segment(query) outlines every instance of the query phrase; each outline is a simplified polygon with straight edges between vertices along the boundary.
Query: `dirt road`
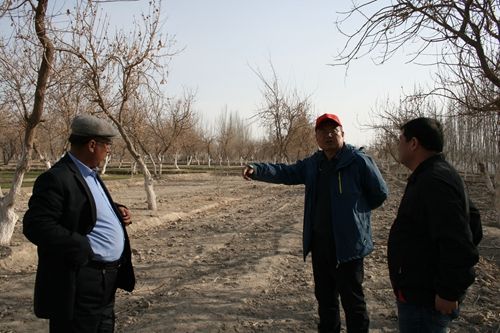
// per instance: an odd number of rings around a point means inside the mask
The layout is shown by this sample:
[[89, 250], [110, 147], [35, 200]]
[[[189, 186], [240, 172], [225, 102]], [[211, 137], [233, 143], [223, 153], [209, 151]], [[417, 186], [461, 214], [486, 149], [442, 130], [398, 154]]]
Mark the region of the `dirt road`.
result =
[[[244, 181], [234, 176], [201, 174], [171, 176], [156, 185], [160, 209], [154, 215], [147, 211], [141, 183], [137, 180], [109, 182], [109, 187], [115, 199], [132, 208], [135, 222], [129, 227], [138, 283], [134, 293], [119, 292], [117, 296], [117, 332], [314, 332], [317, 319], [310, 258], [303, 262], [301, 247], [303, 197], [303, 186], [283, 186]], [[47, 332], [47, 322], [34, 318], [31, 307], [36, 255], [20, 233], [18, 224], [10, 257], [5, 247], [0, 254], [0, 291], [2, 301], [0, 305], [0, 332]], [[374, 237], [377, 249], [365, 260], [365, 285], [373, 332], [396, 332], [396, 314], [386, 269], [385, 246], [388, 232], [403, 188], [401, 182], [391, 182], [391, 198], [373, 216]], [[499, 313], [498, 270], [498, 252], [491, 252], [498, 244], [498, 228], [487, 228], [489, 258], [483, 258], [479, 266], [479, 276], [462, 309], [462, 316], [454, 325], [454, 332], [494, 332], [498, 330]], [[19, 205], [23, 205], [30, 194], [26, 194]]]

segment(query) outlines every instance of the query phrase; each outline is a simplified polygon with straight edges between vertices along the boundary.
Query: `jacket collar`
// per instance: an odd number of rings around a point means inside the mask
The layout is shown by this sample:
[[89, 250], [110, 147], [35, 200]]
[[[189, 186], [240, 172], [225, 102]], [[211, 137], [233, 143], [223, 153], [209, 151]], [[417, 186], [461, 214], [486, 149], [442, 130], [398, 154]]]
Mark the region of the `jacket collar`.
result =
[[[346, 166], [350, 164], [355, 158], [355, 152], [356, 148], [349, 144], [345, 144], [344, 142], [344, 145], [339, 151], [334, 158], [335, 160], [336, 158], [336, 168], [337, 170]], [[323, 151], [319, 150], [316, 154], [317, 154], [317, 159], [318, 163], [319, 163], [326, 158]]]
[[68, 167], [82, 187], [86, 194], [89, 199], [90, 204], [92, 213], [92, 217], [95, 224], [96, 218], [96, 207], [94, 199], [89, 188], [80, 171], [75, 163], [69, 155], [68, 151], [59, 162], [66, 164], [65, 165]]
[[408, 181], [411, 182], [415, 180], [418, 176], [420, 174], [424, 171], [428, 169], [434, 164], [439, 161], [444, 161], [445, 159], [443, 153], [438, 153], [434, 155], [421, 162], [413, 172], [408, 178]]

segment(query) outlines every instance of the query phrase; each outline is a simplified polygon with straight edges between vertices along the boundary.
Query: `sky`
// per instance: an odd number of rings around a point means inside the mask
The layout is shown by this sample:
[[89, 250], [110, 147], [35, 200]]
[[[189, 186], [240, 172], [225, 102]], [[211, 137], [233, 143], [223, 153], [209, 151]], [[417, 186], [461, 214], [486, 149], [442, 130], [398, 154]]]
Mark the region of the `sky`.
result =
[[[310, 96], [314, 117], [327, 113], [337, 113], [343, 124], [347, 142], [357, 145], [367, 145], [373, 137], [373, 132], [364, 130], [363, 126], [371, 121], [370, 114], [377, 102], [389, 98], [397, 100], [403, 91], [410, 92], [415, 85], [429, 83], [431, 79], [430, 68], [408, 63], [409, 57], [402, 52], [385, 64], [377, 66], [370, 57], [366, 56], [355, 62], [349, 68], [327, 65], [333, 62], [347, 40], [336, 28], [335, 22], [339, 17], [339, 12], [349, 9], [351, 1], [307, 0], [254, 0], [250, 1], [234, 0], [166, 0], [161, 3], [163, 21], [162, 32], [175, 37], [177, 49], [184, 49], [170, 61], [166, 93], [170, 95], [181, 95], [185, 88], [197, 91], [195, 108], [206, 122], [213, 122], [223, 110], [237, 111], [242, 118], [250, 119], [262, 105], [262, 84], [252, 69], [259, 69], [266, 77], [271, 74], [269, 63], [271, 61], [282, 84], [291, 89], [296, 89], [303, 96]], [[117, 26], [127, 27], [132, 18], [147, 9], [148, 1], [119, 2], [103, 5], [104, 10], [109, 13], [112, 22]], [[258, 136], [263, 132], [254, 126], [253, 133]], [[362, 23], [353, 21], [351, 27]]]

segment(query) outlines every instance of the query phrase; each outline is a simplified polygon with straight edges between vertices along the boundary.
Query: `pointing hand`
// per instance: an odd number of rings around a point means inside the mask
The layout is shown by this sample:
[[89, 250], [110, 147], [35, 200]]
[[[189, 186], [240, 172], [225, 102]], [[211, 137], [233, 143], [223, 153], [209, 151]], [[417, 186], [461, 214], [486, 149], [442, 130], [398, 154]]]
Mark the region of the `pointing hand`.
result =
[[242, 175], [245, 180], [252, 180], [251, 176], [254, 172], [254, 169], [250, 166], [246, 165], [243, 170]]

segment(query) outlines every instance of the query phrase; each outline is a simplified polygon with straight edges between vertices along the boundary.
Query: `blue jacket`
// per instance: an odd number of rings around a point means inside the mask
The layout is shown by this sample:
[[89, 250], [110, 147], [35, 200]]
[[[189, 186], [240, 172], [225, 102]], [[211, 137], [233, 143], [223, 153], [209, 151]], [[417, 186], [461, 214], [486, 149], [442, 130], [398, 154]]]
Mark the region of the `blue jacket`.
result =
[[[350, 145], [344, 145], [343, 149], [337, 155], [338, 160], [335, 170], [338, 176], [332, 177], [331, 190], [331, 209], [332, 223], [338, 264], [365, 257], [373, 250], [373, 245], [370, 221], [371, 210], [380, 206], [387, 197], [388, 191], [386, 184], [373, 160], [363, 152]], [[303, 235], [303, 247], [304, 261], [310, 250], [316, 198], [317, 179], [320, 159], [324, 156], [321, 150], [311, 156], [290, 165], [282, 164], [256, 163], [249, 164], [254, 170], [253, 179], [267, 182], [290, 185], [305, 184], [305, 197]]]

